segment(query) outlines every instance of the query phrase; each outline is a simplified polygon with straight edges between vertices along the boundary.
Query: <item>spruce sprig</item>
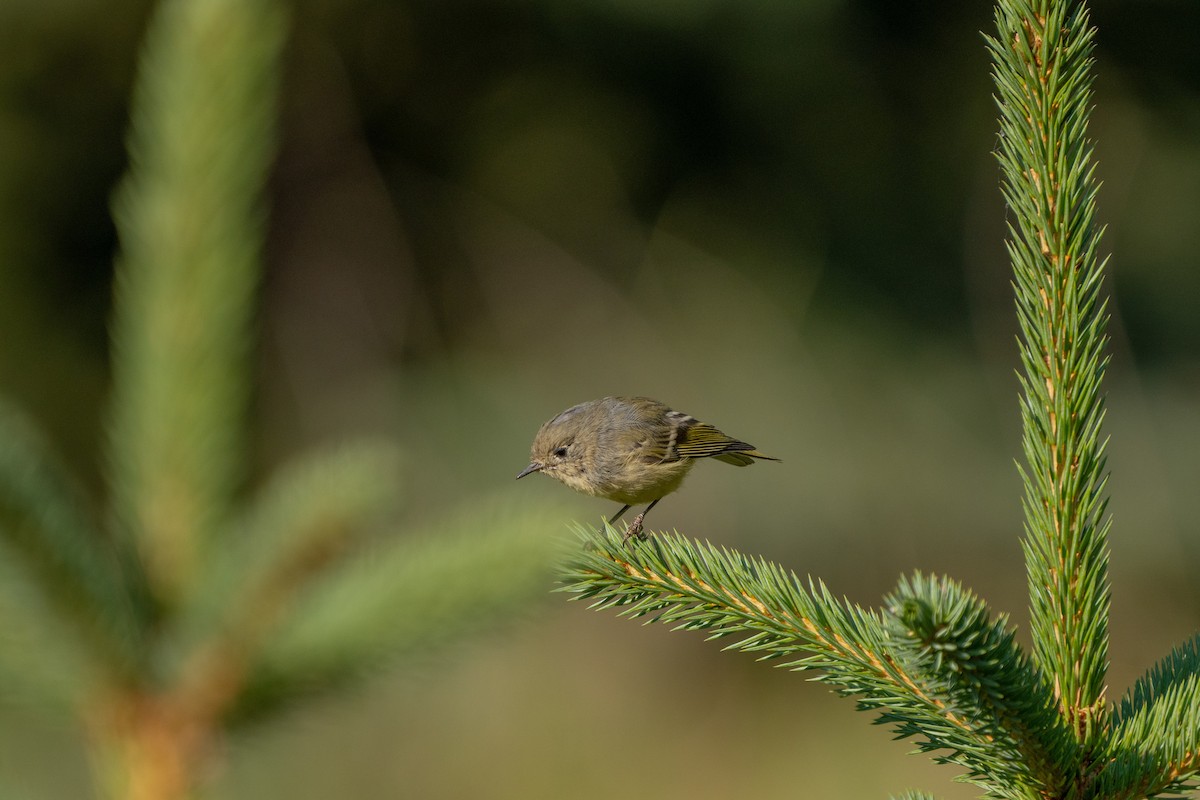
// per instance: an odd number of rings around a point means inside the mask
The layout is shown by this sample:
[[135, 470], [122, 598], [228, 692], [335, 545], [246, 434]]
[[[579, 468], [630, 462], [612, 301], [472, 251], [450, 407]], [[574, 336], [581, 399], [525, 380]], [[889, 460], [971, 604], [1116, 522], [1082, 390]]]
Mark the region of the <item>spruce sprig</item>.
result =
[[1065, 725], [1056, 712], [1052, 687], [1016, 644], [1006, 616], [993, 619], [984, 601], [954, 582], [918, 575], [904, 579], [884, 603], [897, 623], [893, 636], [899, 656], [925, 681], [928, 693], [972, 723], [975, 733], [988, 741], [987, 750], [1004, 765], [1002, 785], [1038, 786], [1039, 796], [1059, 796], [1065, 776], [1062, 765], [1072, 760], [1076, 748]]
[[1101, 293], [1105, 261], [1097, 256], [1102, 230], [1095, 224], [1097, 185], [1088, 132], [1095, 33], [1084, 3], [1067, 0], [999, 0], [995, 36], [985, 37], [992, 56], [1000, 119], [999, 160], [1010, 218], [1008, 242], [1019, 329], [1024, 501], [1025, 552], [1034, 649], [1027, 655], [1016, 645], [1007, 621], [953, 581], [917, 575], [903, 581], [878, 612], [840, 601], [819, 581], [802, 582], [781, 566], [665, 533], [625, 547], [616, 532], [584, 533], [586, 550], [566, 563], [565, 587], [601, 607], [620, 606], [623, 614], [738, 638], [730, 647], [784, 660], [784, 667], [821, 671], [819, 679], [874, 711], [902, 737], [915, 736], [921, 749], [968, 770], [961, 778], [985, 788], [988, 797], [1048, 800], [1110, 800], [1178, 796], [1195, 790], [1200, 767], [1200, 636], [1180, 646], [1143, 677], [1110, 714], [1105, 699], [1109, 617], [1107, 479], [1101, 386], [1107, 365], [1106, 300]]
[[1175, 649], [1137, 681], [1117, 707], [1112, 720], [1112, 733], [1107, 742], [1103, 768], [1096, 781], [1103, 791], [1102, 797], [1133, 798], [1180, 793], [1195, 788], [1194, 779], [1200, 769], [1200, 634]]
[[1046, 796], [1062, 779], [1062, 764], [1073, 759], [1073, 743], [1054, 712], [1051, 689], [1016, 647], [1005, 619], [995, 620], [981, 600], [950, 581], [920, 576], [902, 582], [882, 611], [869, 610], [834, 596], [820, 580], [804, 582], [777, 564], [674, 534], [657, 534], [646, 543], [625, 544], [622, 533], [610, 527], [600, 534], [579, 528], [585, 548], [570, 559], [565, 590], [592, 601], [593, 608], [618, 607], [621, 615], [672, 625], [675, 630], [704, 630], [710, 639], [740, 637], [725, 648], [755, 653], [762, 660], [781, 659], [782, 668], [819, 672], [817, 679], [843, 695], [856, 697], [860, 710], [872, 710], [902, 738], [916, 737], [919, 750], [967, 769], [962, 779], [983, 787], [990, 796], [1019, 799]]
[[131, 111], [133, 123], [128, 138], [131, 167], [114, 196], [113, 211], [122, 246], [113, 284], [117, 311], [112, 318], [113, 382], [107, 457], [115, 534], [139, 555], [148, 589], [157, 604], [172, 607], [190, 587], [189, 581], [231, 515], [244, 477], [246, 414], [250, 400], [249, 366], [264, 224], [263, 191], [275, 155], [280, 61], [287, 30], [285, 5], [269, 0], [246, 0], [235, 9], [220, 0], [164, 0], [149, 24]]
[[1095, 32], [1083, 3], [1016, 0], [999, 4], [996, 15], [997, 35], [986, 40], [993, 57], [1000, 121], [999, 159], [1004, 177], [1002, 190], [1011, 214], [1007, 247], [1013, 269], [1020, 340], [1024, 466], [1025, 555], [1030, 593], [1031, 627], [1038, 664], [1053, 679], [1063, 713], [1083, 740], [1089, 740], [1103, 720], [1109, 609], [1105, 440], [1100, 434], [1105, 408], [1100, 386], [1107, 363], [1106, 302], [1100, 295], [1105, 262], [1096, 255], [1101, 234], [1094, 221], [1097, 189], [1091, 142], [1087, 139]]

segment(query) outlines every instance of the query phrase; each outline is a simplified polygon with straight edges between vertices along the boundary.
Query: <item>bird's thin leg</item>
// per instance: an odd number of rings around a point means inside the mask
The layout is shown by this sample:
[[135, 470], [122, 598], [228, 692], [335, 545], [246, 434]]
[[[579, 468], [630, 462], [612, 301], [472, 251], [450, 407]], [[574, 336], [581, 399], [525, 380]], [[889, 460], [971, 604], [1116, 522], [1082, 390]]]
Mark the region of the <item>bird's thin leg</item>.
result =
[[[625, 505], [615, 514], [609, 519], [607, 524], [610, 526], [615, 524], [625, 512], [629, 510], [632, 507], [629, 505]], [[603, 534], [604, 530], [603, 528], [598, 532]]]
[[649, 504], [645, 510], [636, 516], [628, 528], [622, 540], [626, 541], [630, 538], [635, 536], [644, 542], [648, 537], [642, 530], [644, 518], [653, 507], [662, 499], [660, 497]]

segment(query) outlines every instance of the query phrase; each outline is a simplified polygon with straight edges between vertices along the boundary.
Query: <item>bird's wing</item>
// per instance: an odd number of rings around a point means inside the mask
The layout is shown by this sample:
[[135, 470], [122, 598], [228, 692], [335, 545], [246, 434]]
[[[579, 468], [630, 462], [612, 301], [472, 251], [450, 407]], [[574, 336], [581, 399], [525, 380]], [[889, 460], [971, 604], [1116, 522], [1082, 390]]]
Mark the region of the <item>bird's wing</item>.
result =
[[754, 462], [755, 458], [771, 458], [756, 451], [753, 445], [732, 438], [707, 423], [703, 423], [688, 415], [672, 411], [665, 415], [666, 424], [652, 444], [646, 456], [664, 462], [710, 457], [739, 466], [744, 466]]

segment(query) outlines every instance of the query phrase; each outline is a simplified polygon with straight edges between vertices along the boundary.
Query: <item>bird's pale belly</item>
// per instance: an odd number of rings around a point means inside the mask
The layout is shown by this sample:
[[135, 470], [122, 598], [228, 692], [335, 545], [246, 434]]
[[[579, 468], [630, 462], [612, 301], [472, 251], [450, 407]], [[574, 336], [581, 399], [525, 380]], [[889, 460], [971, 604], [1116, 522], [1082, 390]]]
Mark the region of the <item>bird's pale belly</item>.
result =
[[570, 485], [578, 491], [628, 505], [648, 504], [677, 490], [695, 462], [692, 458], [677, 461], [665, 463], [639, 464], [622, 469], [619, 474], [587, 485], [582, 481]]

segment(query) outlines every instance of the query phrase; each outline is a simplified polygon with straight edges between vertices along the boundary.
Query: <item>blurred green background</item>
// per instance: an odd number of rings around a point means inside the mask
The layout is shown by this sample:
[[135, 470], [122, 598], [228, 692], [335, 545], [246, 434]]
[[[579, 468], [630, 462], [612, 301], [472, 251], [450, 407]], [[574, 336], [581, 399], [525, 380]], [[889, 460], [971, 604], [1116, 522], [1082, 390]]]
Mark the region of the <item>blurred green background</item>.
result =
[[[298, 0], [294, 6], [283, 138], [274, 184], [261, 320], [255, 416], [258, 472], [313, 443], [362, 432], [401, 441], [410, 455], [408, 515], [422, 519], [501, 491], [531, 504], [562, 499], [589, 525], [615, 509], [539, 478], [513, 484], [537, 425], [569, 404], [611, 393], [648, 393], [785, 459], [743, 471], [707, 463], [650, 517], [653, 523], [776, 559], [861, 603], [876, 604], [904, 570], [948, 572], [1024, 623], [1016, 360], [988, 59], [978, 32], [991, 26], [987, 3], [824, 0]], [[881, 797], [912, 784], [964, 799], [974, 790], [947, 785], [952, 769], [931, 767], [824, 689], [687, 635], [630, 624], [551, 594], [519, 624], [386, 676], [348, 698], [326, 700], [230, 744], [212, 784], [213, 798], [305, 798]], [[1200, 609], [1195, 452], [1200, 444], [1200, 273], [1194, 261], [1200, 240], [1200, 4], [1109, 0], [1092, 4], [1099, 37], [1094, 126], [1113, 316], [1109, 401], [1113, 605], [1110, 698], [1196, 627]], [[123, 168], [128, 92], [149, 2], [2, 0], [0, 25], [0, 389], [36, 415], [75, 467], [98, 485], [114, 234], [106, 204]], [[0, 714], [0, 795], [27, 798], [88, 797], [86, 759], [75, 734], [17, 706]]]

